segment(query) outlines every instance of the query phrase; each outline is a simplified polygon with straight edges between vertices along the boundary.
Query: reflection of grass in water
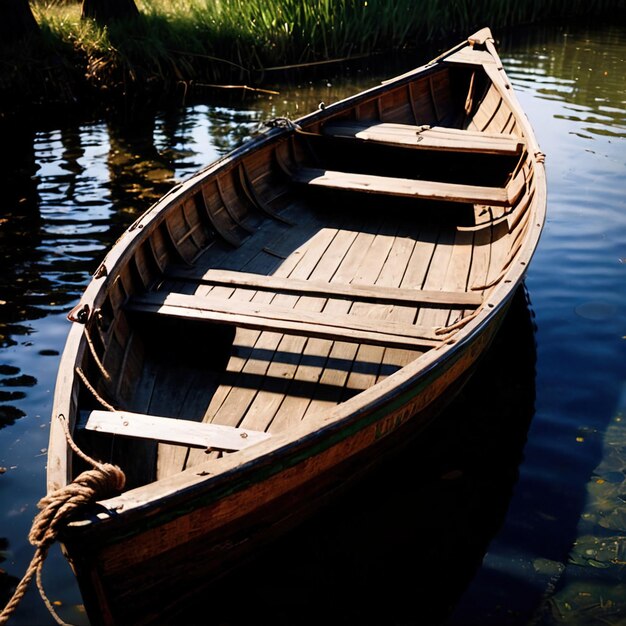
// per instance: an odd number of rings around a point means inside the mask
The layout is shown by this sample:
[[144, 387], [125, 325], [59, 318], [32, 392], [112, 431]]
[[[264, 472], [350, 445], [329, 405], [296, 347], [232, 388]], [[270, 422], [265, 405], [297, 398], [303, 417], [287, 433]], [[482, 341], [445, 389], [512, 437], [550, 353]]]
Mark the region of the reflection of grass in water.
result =
[[[0, 606], [4, 607], [11, 597], [13, 590], [19, 581], [16, 577], [9, 574], [0, 567]], [[0, 538], [0, 563], [6, 560], [9, 553], [9, 546], [6, 538]]]
[[598, 302], [587, 302], [575, 308], [576, 313], [581, 317], [593, 320], [600, 320], [609, 319], [615, 316], [617, 312], [617, 307], [608, 303]]
[[37, 380], [33, 377], [26, 374], [23, 374], [10, 378], [0, 379], [0, 386], [17, 387], [21, 387], [26, 386], [31, 387], [37, 385]]
[[25, 416], [27, 414], [20, 409], [11, 405], [0, 405], [0, 428], [14, 424], [17, 420]]
[[[19, 391], [8, 391], [0, 390], [0, 428], [11, 425], [17, 420], [27, 415], [21, 409], [9, 404], [3, 404], [6, 402], [22, 399], [27, 395], [23, 392]], [[0, 365], [0, 387], [8, 388], [23, 387], [34, 387], [37, 383], [37, 379], [26, 374], [21, 374], [19, 368], [7, 365]]]
[[546, 602], [542, 612], [545, 624], [570, 624], [578, 626], [590, 626], [594, 624], [623, 624], [626, 613], [626, 493], [626, 418], [623, 413], [626, 406], [626, 386], [621, 408], [607, 430], [604, 443], [604, 455], [587, 487], [587, 505], [578, 524], [578, 536], [572, 548], [555, 592]]
[[25, 398], [27, 396], [23, 392], [15, 391], [8, 392], [0, 390], [0, 402], [4, 402], [18, 400]]

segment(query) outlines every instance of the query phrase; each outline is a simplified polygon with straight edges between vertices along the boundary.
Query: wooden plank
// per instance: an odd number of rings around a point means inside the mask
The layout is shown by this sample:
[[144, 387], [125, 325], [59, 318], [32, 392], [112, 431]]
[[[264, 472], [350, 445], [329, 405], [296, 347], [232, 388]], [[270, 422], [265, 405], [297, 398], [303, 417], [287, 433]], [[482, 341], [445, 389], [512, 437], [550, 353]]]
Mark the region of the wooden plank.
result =
[[[358, 349], [358, 343], [315, 338], [307, 340], [304, 357], [312, 357], [318, 360], [319, 368], [299, 367], [296, 376], [317, 382], [316, 387], [306, 403], [298, 404], [289, 399], [285, 401], [271, 426], [271, 431], [283, 429], [312, 414], [317, 414], [340, 401]], [[367, 230], [362, 228], [362, 219], [355, 215], [353, 223], [348, 223], [348, 229], [356, 234], [353, 244], [346, 255], [333, 263], [333, 259], [323, 258], [313, 277], [344, 284], [351, 282], [370, 254], [376, 233], [383, 229], [383, 225], [374, 220]], [[347, 314], [353, 305], [351, 301], [339, 299], [328, 300], [324, 308], [324, 313], [330, 315]], [[291, 394], [298, 395], [298, 382], [291, 389]]]
[[135, 438], [146, 439], [188, 446], [234, 451], [246, 448], [270, 437], [267, 433], [214, 424], [209, 424], [181, 419], [170, 418], [122, 411], [108, 411], [94, 410], [89, 413], [83, 427], [87, 430], [95, 431]]
[[[365, 287], [372, 286], [376, 281], [393, 246], [398, 228], [397, 219], [389, 218], [384, 220], [375, 236], [371, 240], [368, 246], [362, 248], [361, 259], [350, 271], [352, 284]], [[337, 397], [337, 402], [362, 391], [375, 384], [384, 348], [383, 346], [367, 344], [358, 346], [350, 368], [337, 373], [342, 384], [337, 390], [341, 392]], [[366, 320], [368, 324], [372, 325], [372, 318], [386, 320], [386, 314], [390, 307], [386, 304], [367, 304], [356, 302], [350, 306], [350, 314]], [[382, 325], [390, 323], [385, 320]], [[327, 307], [324, 312], [329, 312]], [[350, 350], [347, 354], [353, 354]]]
[[476, 65], [495, 64], [495, 60], [490, 53], [484, 50], [478, 50], [467, 47], [459, 51], [452, 55], [446, 57], [445, 62], [448, 63], [455, 63], [465, 65]]
[[[205, 393], [209, 393], [210, 386], [205, 383], [207, 373], [179, 361], [174, 368], [171, 363], [166, 363], [148, 358], [150, 369], [154, 369], [154, 381], [149, 404], [144, 408], [140, 409], [131, 405], [124, 405], [125, 410], [137, 413], [165, 415], [171, 418], [184, 418], [188, 421], [199, 421], [203, 414], [202, 409], [197, 407], [190, 400], [190, 393], [200, 388]], [[175, 472], [171, 466], [172, 460], [186, 453], [186, 449], [178, 445], [173, 445], [162, 440], [158, 444], [158, 450], [156, 462], [156, 476], [159, 480]], [[134, 379], [128, 382], [134, 383]]]
[[[269, 255], [264, 251], [267, 247], [278, 250], [281, 255], [289, 256], [320, 230], [321, 222], [309, 211], [303, 210], [295, 205], [289, 205], [289, 214], [296, 227], [269, 219], [265, 221], [253, 236], [247, 238], [239, 248], [234, 249], [220, 242], [205, 251], [201, 258], [191, 267], [178, 264], [169, 268], [175, 278], [171, 279], [165, 278], [161, 290], [171, 289], [179, 292], [202, 293], [196, 278], [209, 268], [218, 268], [238, 271], [244, 270], [262, 274], [269, 273], [277, 273], [278, 267], [284, 259]], [[216, 289], [215, 287], [207, 286], [206, 292]], [[232, 293], [232, 287], [228, 292], [221, 286], [223, 293]], [[221, 298], [229, 296], [220, 294]]]
[[[378, 372], [380, 368], [380, 352], [375, 353], [375, 362], [363, 361], [362, 345], [340, 341], [327, 341], [313, 342], [309, 340], [307, 347], [311, 346], [311, 353], [316, 350], [316, 354], [324, 359], [324, 365], [320, 373], [318, 386], [302, 417], [307, 419], [320, 414], [346, 397], [366, 388], [375, 382], [372, 377], [355, 377], [354, 374], [365, 370]], [[339, 267], [332, 280], [341, 283], [357, 283], [372, 285], [389, 257], [389, 246], [385, 243], [394, 241], [397, 229], [393, 219], [383, 221], [376, 233], [359, 233], [358, 244], [354, 246], [353, 254]], [[359, 305], [341, 300], [331, 300], [324, 309], [325, 313], [334, 314], [358, 310]], [[366, 309], [377, 308], [382, 305], [370, 305]], [[385, 216], [382, 210], [378, 215]]]
[[[367, 345], [360, 345], [358, 349], [354, 364], [346, 381], [344, 397], [349, 397], [375, 384], [380, 370], [385, 348], [381, 346]], [[391, 235], [387, 233], [377, 235], [372, 243], [364, 261], [360, 266], [353, 279], [354, 283], [370, 284], [378, 282], [382, 279], [381, 275], [394, 244], [398, 230], [396, 226]], [[381, 304], [373, 305], [357, 302], [351, 309], [351, 313], [361, 316], [367, 319], [369, 323], [381, 323], [377, 320], [389, 323], [388, 318], [394, 307], [388, 304]], [[398, 284], [401, 275], [406, 268], [406, 264], [396, 267], [398, 275]]]
[[[432, 259], [425, 276], [424, 286], [433, 289], [443, 285], [447, 275], [449, 274], [448, 269], [453, 255], [455, 232], [450, 229], [442, 229], [439, 234]], [[440, 316], [440, 312], [435, 310], [427, 309], [421, 309], [416, 320], [421, 325], [423, 320], [435, 326], [441, 325]]]
[[366, 121], [349, 121], [331, 122], [324, 126], [323, 133], [334, 137], [353, 138], [380, 143], [406, 146], [418, 149], [440, 151], [449, 151], [488, 154], [515, 155], [520, 153], [524, 143], [521, 138], [503, 134], [481, 132], [436, 126], [424, 126], [390, 123], [374, 123]]
[[482, 100], [478, 108], [475, 112], [471, 123], [475, 125], [476, 129], [481, 132], [487, 132], [498, 110], [502, 104], [502, 97], [496, 86], [492, 84]]
[[[456, 292], [430, 291], [386, 287], [379, 285], [339, 284], [313, 280], [302, 280], [224, 270], [211, 269], [195, 280], [202, 284], [226, 285], [234, 287], [243, 287], [302, 295], [315, 295], [325, 297], [337, 297], [368, 302], [388, 303], [392, 304], [403, 302], [414, 304], [420, 303], [442, 305], [455, 305], [471, 307], [481, 306], [482, 297], [475, 293], [460, 291]], [[167, 278], [176, 278], [176, 273], [168, 273]], [[189, 280], [189, 273], [183, 273], [184, 280]]]
[[[300, 354], [302, 350], [297, 342], [310, 344], [311, 339], [238, 327], [234, 346], [238, 354], [233, 353], [227, 367], [227, 373], [213, 398], [205, 415], [205, 421], [230, 425], [244, 425], [255, 424], [254, 429], [263, 430], [272, 421], [278, 405], [283, 406], [285, 394], [279, 392], [278, 381], [288, 378], [284, 383], [291, 384], [290, 368], [294, 365], [280, 362], [286, 359], [291, 360], [289, 353]], [[290, 276], [303, 279], [313, 275], [327, 278], [326, 271], [332, 273], [356, 237], [356, 229], [336, 230], [347, 218], [338, 211], [324, 227], [319, 229], [303, 246], [292, 250], [292, 254], [276, 270], [277, 275], [284, 277]], [[291, 306], [306, 300], [309, 307], [311, 300], [320, 301], [318, 311], [323, 307], [324, 299], [303, 298], [293, 295], [279, 294], [263, 291], [254, 292], [250, 289], [235, 289], [233, 298], [262, 303], [270, 303]], [[208, 458], [198, 450], [190, 450], [187, 462], [187, 467]], [[252, 389], [247, 382], [252, 375], [261, 381], [268, 376], [268, 385], [261, 383]], [[323, 269], [328, 264], [320, 260], [334, 258], [328, 270]]]
[[[213, 398], [206, 412], [204, 421], [228, 425], [239, 425], [243, 416], [258, 394], [258, 387], [245, 386], [244, 381], [246, 377], [262, 380], [266, 376], [273, 357], [280, 342], [282, 335], [276, 332], [262, 332], [257, 329], [237, 329], [236, 348], [230, 359], [227, 370], [228, 375], [222, 377], [222, 383]], [[191, 453], [188, 465], [200, 461], [195, 454]]]
[[[468, 287], [469, 278], [471, 267], [473, 251], [474, 232], [460, 230], [456, 233], [451, 257], [446, 276], [442, 284], [442, 288], [447, 289], [464, 289]], [[432, 313], [426, 317], [429, 324], [443, 326], [452, 324], [460, 320], [466, 315], [464, 310], [456, 311], [438, 311], [436, 315]]]
[[[295, 390], [294, 379], [298, 376], [303, 356], [313, 338], [287, 334], [282, 337], [268, 371], [268, 377], [246, 413], [241, 425], [260, 430], [267, 430], [277, 417], [286, 401], [295, 394], [304, 405], [308, 405], [308, 393]], [[338, 229], [329, 246], [312, 253], [312, 258], [317, 256], [318, 262], [313, 266], [298, 264], [290, 274], [290, 278], [307, 277], [312, 276], [326, 280], [330, 279], [353, 246], [357, 235], [355, 224], [351, 227]], [[319, 313], [325, 308], [326, 298], [285, 294], [281, 293], [272, 302], [272, 306], [293, 307], [294, 312], [300, 310]], [[301, 403], [292, 401], [287, 403], [295, 412]], [[301, 406], [301, 412], [305, 410], [307, 406]]]
[[[218, 374], [210, 368], [199, 368], [194, 364], [188, 364], [184, 358], [174, 366], [170, 363], [158, 362], [159, 369], [148, 409], [138, 410], [131, 406], [125, 407], [126, 410], [141, 413], [166, 415], [172, 418], [183, 418], [188, 421], [202, 422], [207, 405], [219, 382]], [[190, 449], [185, 446], [160, 442], [158, 446], [158, 453], [156, 467], [158, 481], [181, 471]], [[197, 451], [205, 457], [209, 452], [205, 449]]]
[[133, 311], [154, 312], [173, 315], [177, 317], [201, 319], [229, 324], [246, 326], [252, 318], [259, 320], [259, 327], [264, 328], [278, 329], [284, 325], [286, 333], [292, 331], [298, 334], [308, 334], [305, 330], [298, 332], [298, 325], [309, 327], [319, 326], [326, 328], [321, 335], [316, 333], [312, 336], [325, 336], [329, 334], [335, 338], [344, 340], [359, 339], [359, 333], [379, 333], [389, 335], [406, 335], [410, 337], [429, 339], [433, 338], [432, 329], [412, 326], [401, 328], [382, 322], [375, 325], [367, 324], [357, 316], [349, 315], [333, 315], [304, 311], [297, 313], [291, 308], [252, 302], [225, 300], [221, 298], [205, 297], [175, 293], [161, 294], [156, 292], [138, 296], [129, 303], [128, 308]]
[[[203, 411], [203, 421], [233, 426], [237, 426], [258, 392], [242, 383], [241, 377], [266, 377], [272, 355], [280, 340], [281, 334], [246, 328], [237, 328], [226, 370], [220, 377], [218, 387]], [[302, 250], [302, 238], [315, 238], [319, 234], [320, 224], [310, 212], [302, 211], [296, 206], [292, 206], [291, 214], [298, 218], [299, 225], [298, 229], [270, 224], [272, 246], [284, 247], [289, 251]], [[259, 252], [259, 243], [252, 247], [245, 243], [240, 249], [234, 251], [223, 258], [214, 258], [213, 254], [204, 259], [204, 267], [226, 264], [237, 269], [250, 268], [256, 271], [275, 271], [279, 273], [292, 270], [293, 264], [285, 262], [277, 268], [277, 260], [273, 260], [273, 267], [267, 269], [267, 256]], [[250, 289], [239, 289], [229, 286], [207, 286], [206, 291], [199, 289], [197, 293], [208, 293], [226, 299], [249, 301], [253, 299], [257, 301], [270, 302], [274, 294], [267, 292], [257, 292]], [[178, 446], [172, 467], [177, 471], [211, 458], [200, 450], [186, 450]], [[198, 288], [197, 284], [189, 272], [183, 271], [181, 275]], [[293, 254], [293, 263], [302, 262], [305, 252]], [[255, 240], [262, 231], [250, 240]], [[261, 245], [268, 240], [263, 238]], [[324, 238], [329, 233], [323, 232]]]
[[251, 202], [264, 213], [274, 219], [290, 225], [294, 225], [293, 222], [276, 211], [260, 196], [251, 180], [244, 161], [242, 160], [238, 168], [242, 189]]
[[484, 204], [499, 206], [510, 206], [510, 200], [506, 188], [478, 186], [432, 181], [388, 177], [310, 168], [301, 168], [291, 175], [294, 182], [326, 188], [423, 199], [465, 203]]
[[[234, 345], [239, 353], [232, 355], [227, 368], [229, 375], [226, 383], [221, 385], [212, 399], [204, 420], [229, 425], [238, 425], [261, 391], [257, 388], [250, 388], [241, 381], [250, 376], [264, 377], [270, 374], [269, 370], [279, 345], [283, 349], [283, 336], [276, 332], [262, 332], [262, 329], [238, 328]], [[335, 250], [339, 247], [339, 254], [346, 254], [340, 250], [350, 243], [351, 239], [343, 240], [342, 231], [338, 231], [334, 228], [326, 227], [318, 230], [305, 245], [299, 248], [276, 270], [279, 275], [286, 276], [308, 277], [319, 264], [320, 257], [330, 249]], [[276, 296], [270, 292], [252, 292], [251, 290], [235, 289], [232, 299], [252, 301], [256, 303], [276, 303], [287, 304], [299, 300], [296, 296], [286, 295]], [[187, 466], [201, 460], [198, 452], [190, 451]], [[337, 216], [339, 220], [344, 220], [343, 216]]]
[[132, 311], [146, 313], [155, 313], [183, 318], [201, 320], [263, 330], [267, 330], [299, 335], [330, 338], [338, 340], [368, 343], [375, 345], [394, 345], [404, 347], [433, 347], [439, 343], [433, 329], [410, 325], [401, 326], [380, 321], [370, 323], [356, 316], [346, 315], [331, 316], [323, 313], [295, 312], [291, 309], [255, 303], [237, 302], [208, 297], [198, 297], [185, 294], [170, 294], [150, 293], [132, 299], [126, 307]]
[[[387, 260], [378, 278], [377, 284], [383, 284], [413, 288], [417, 285], [421, 285], [424, 276], [416, 277], [414, 273], [410, 271], [411, 261], [415, 259], [416, 248], [429, 259], [431, 250], [426, 246], [425, 250], [417, 240], [417, 232], [413, 235], [407, 224], [402, 229], [398, 234], [392, 251]], [[396, 348], [385, 348], [376, 382], [385, 378], [418, 357], [420, 353], [412, 350], [404, 350]], [[413, 323], [417, 313], [416, 309], [400, 306], [393, 306], [386, 319], [401, 323]], [[416, 226], [412, 227], [417, 230]]]
[[487, 278], [487, 284], [499, 277], [502, 271], [505, 261], [508, 256], [511, 249], [512, 234], [509, 232], [508, 223], [504, 221], [498, 223], [492, 227], [492, 236], [491, 253], [488, 273]]

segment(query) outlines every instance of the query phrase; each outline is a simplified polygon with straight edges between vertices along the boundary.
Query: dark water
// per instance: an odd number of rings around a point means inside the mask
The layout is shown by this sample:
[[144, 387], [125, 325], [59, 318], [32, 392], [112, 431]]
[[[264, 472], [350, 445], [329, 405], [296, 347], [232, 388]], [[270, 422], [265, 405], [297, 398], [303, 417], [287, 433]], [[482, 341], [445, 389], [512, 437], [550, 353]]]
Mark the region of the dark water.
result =
[[[549, 193], [548, 222], [525, 284], [492, 351], [460, 398], [417, 444], [345, 497], [189, 607], [175, 624], [344, 624], [487, 626], [626, 624], [626, 26], [617, 23], [601, 26], [537, 27], [502, 38], [502, 58], [547, 157]], [[1, 131], [5, 155], [0, 210], [0, 603], [8, 598], [10, 585], [23, 575], [34, 552], [27, 539], [38, 499], [44, 494], [48, 425], [56, 369], [69, 324], [65, 318], [108, 247], [131, 221], [174, 183], [246, 139], [262, 119], [285, 114], [295, 117], [380, 80], [361, 69], [343, 76], [317, 77], [308, 84], [275, 87], [281, 94], [223, 105], [196, 104], [133, 118], [121, 113], [102, 120], [32, 120]], [[71, 572], [56, 546], [43, 566], [46, 592], [64, 620], [87, 625]], [[10, 621], [17, 626], [55, 624], [33, 586]], [[406, 60], [381, 72], [382, 79], [416, 64]]]

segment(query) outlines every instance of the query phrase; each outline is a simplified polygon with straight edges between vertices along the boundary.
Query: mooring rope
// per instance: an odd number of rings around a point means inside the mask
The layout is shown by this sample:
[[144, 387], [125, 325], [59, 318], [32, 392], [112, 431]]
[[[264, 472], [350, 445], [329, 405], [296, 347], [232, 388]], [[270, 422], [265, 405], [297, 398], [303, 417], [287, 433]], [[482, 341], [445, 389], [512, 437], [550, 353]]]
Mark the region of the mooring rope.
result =
[[115, 411], [115, 407], [109, 403], [101, 397], [93, 386], [89, 381], [83, 371], [79, 367], [75, 367], [75, 371], [87, 388], [103, 407], [110, 411]]
[[90, 334], [85, 329], [85, 338], [89, 348], [94, 361], [101, 372], [106, 381], [110, 381], [111, 377], [96, 352], [95, 347], [91, 338]]
[[59, 617], [45, 593], [41, 579], [41, 570], [48, 552], [68, 518], [76, 511], [90, 503], [119, 493], [124, 487], [126, 478], [122, 470], [114, 465], [96, 461], [80, 450], [72, 439], [65, 415], [58, 415], [58, 419], [62, 426], [69, 446], [82, 459], [94, 468], [83, 472], [69, 484], [43, 497], [36, 506], [41, 510], [34, 519], [28, 541], [37, 548], [24, 576], [18, 584], [12, 597], [0, 614], [0, 624], [5, 624], [14, 611], [25, 594], [33, 576], [36, 576], [38, 588], [43, 601], [58, 624], [67, 626], [65, 622]]

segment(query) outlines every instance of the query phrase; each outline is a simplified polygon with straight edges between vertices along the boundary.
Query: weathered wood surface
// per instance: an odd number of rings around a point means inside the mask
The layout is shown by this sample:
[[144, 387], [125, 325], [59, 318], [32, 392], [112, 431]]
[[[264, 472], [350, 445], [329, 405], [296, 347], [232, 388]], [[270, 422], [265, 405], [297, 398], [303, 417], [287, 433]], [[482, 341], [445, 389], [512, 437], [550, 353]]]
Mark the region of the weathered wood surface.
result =
[[87, 415], [83, 427], [88, 430], [141, 439], [149, 439], [172, 444], [233, 451], [242, 449], [269, 438], [267, 433], [221, 425], [200, 423], [187, 420], [135, 413], [126, 411], [108, 411], [94, 410]]
[[[375, 302], [392, 304], [405, 302], [414, 304], [453, 305], [470, 307], [477, 307], [482, 303], [482, 297], [474, 292], [456, 291], [432, 291], [375, 285], [345, 284], [330, 283], [313, 280], [302, 280], [224, 270], [211, 269], [196, 278], [199, 283], [251, 288], [265, 291], [282, 292], [300, 295], [346, 298], [355, 301]], [[189, 280], [191, 277], [189, 273], [178, 273], [168, 272], [168, 277]]]
[[355, 191], [393, 196], [452, 202], [493, 205], [498, 206], [510, 206], [512, 201], [505, 187], [490, 187], [414, 179], [398, 178], [320, 169], [316, 168], [300, 168], [291, 174], [294, 182], [313, 186], [339, 190]]
[[152, 293], [136, 297], [128, 304], [127, 309], [134, 312], [153, 313], [234, 325], [240, 327], [271, 330], [315, 337], [324, 337], [339, 340], [407, 347], [432, 347], [440, 343], [433, 329], [411, 325], [400, 325], [383, 321], [372, 323], [353, 315], [338, 315], [332, 316], [325, 313], [316, 314], [309, 311], [295, 312], [291, 309], [271, 305], [267, 305], [172, 293], [166, 294]]
[[366, 121], [341, 120], [327, 123], [323, 128], [323, 133], [334, 137], [353, 138], [387, 144], [411, 147], [417, 149], [484, 154], [516, 155], [520, 153], [524, 143], [522, 139], [510, 135], [481, 132], [436, 126], [423, 126], [393, 123], [381, 123]]

